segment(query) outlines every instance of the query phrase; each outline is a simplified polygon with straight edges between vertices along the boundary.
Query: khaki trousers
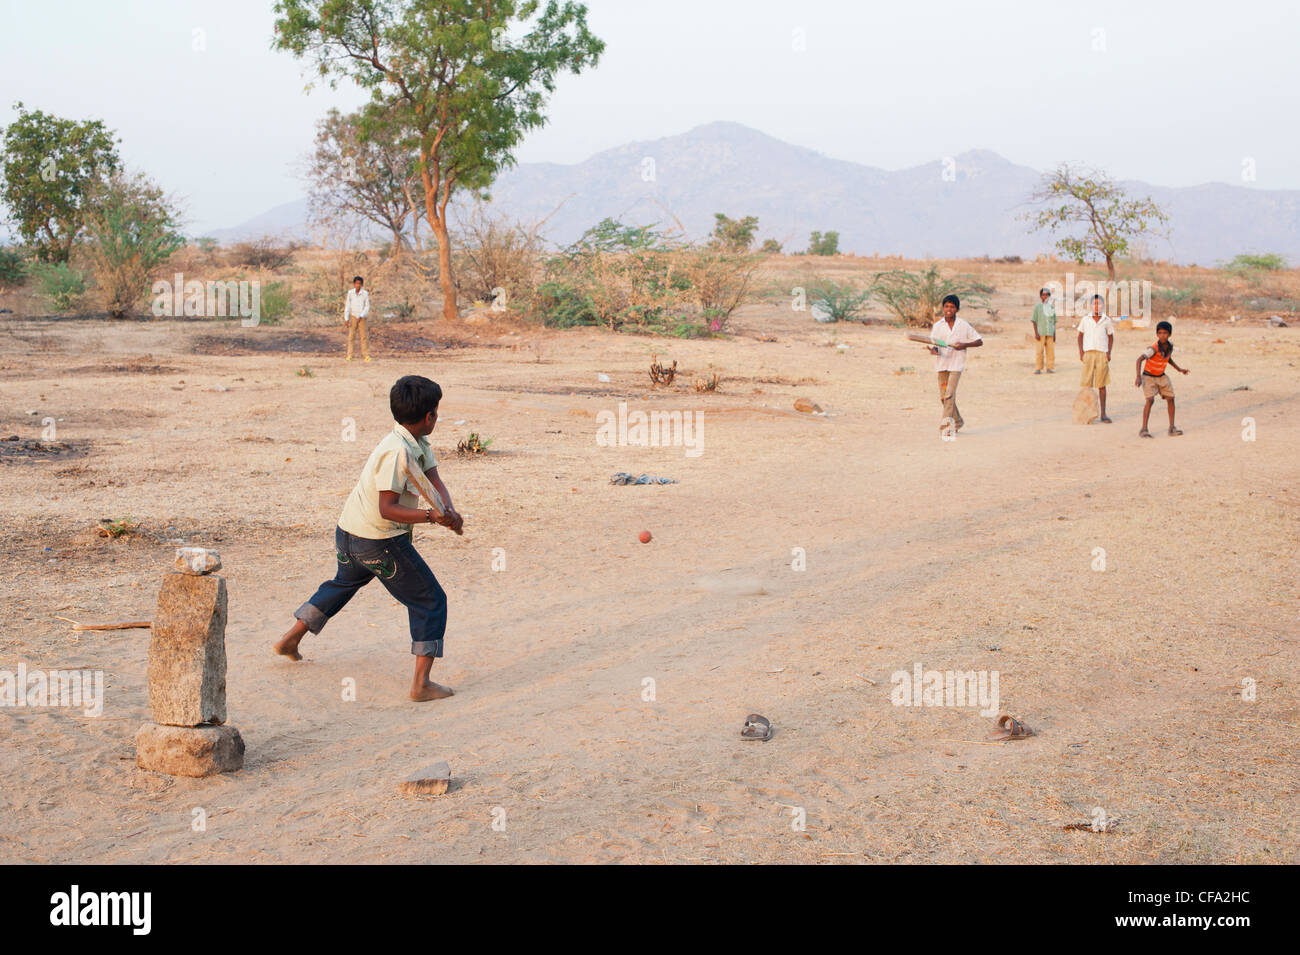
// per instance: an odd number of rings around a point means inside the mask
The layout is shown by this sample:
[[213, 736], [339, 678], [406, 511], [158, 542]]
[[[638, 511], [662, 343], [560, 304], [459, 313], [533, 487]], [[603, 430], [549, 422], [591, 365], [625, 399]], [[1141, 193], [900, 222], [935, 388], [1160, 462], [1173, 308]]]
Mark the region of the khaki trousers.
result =
[[1054, 369], [1054, 349], [1055, 343], [1054, 336], [1042, 335], [1035, 342], [1036, 348], [1035, 369], [1041, 371], [1044, 367], [1044, 357], [1046, 357], [1046, 367], [1049, 371]]
[[943, 420], [940, 425], [943, 430], [950, 420], [954, 428], [959, 430], [964, 424], [956, 403], [957, 388], [962, 372], [958, 371], [938, 371], [938, 378], [940, 397], [943, 407]]
[[369, 359], [368, 346], [368, 335], [365, 317], [355, 317], [348, 320], [347, 325], [348, 329], [347, 340], [347, 358], [352, 359], [354, 340], [359, 331], [361, 353], [364, 359]]

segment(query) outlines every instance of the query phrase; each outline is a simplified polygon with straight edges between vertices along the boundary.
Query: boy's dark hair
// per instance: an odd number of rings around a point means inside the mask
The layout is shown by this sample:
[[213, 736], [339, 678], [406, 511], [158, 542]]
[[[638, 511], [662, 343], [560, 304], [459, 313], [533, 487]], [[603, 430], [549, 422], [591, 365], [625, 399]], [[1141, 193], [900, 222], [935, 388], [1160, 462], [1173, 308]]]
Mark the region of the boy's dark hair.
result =
[[1166, 321], [1160, 321], [1156, 327], [1156, 331], [1166, 330], [1172, 335], [1172, 324]]
[[361, 275], [356, 275], [352, 280], [354, 283], [359, 281], [364, 284], [364, 279]]
[[1101, 295], [1099, 294], [1094, 294], [1092, 300], [1095, 301], [1103, 300]]
[[941, 305], [945, 305], [949, 303], [953, 304], [959, 311], [960, 307], [960, 304], [958, 296], [954, 294], [948, 294], [942, 300]]
[[390, 390], [390, 409], [393, 417], [397, 423], [405, 425], [422, 421], [428, 413], [437, 409], [442, 397], [442, 390], [436, 382], [418, 375], [408, 375], [399, 379]]

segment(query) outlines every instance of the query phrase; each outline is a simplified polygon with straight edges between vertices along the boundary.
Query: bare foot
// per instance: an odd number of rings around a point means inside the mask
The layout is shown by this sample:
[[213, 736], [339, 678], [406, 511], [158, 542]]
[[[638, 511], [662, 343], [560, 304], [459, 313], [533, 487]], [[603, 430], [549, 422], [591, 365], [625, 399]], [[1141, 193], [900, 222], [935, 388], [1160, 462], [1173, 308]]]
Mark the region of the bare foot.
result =
[[277, 654], [289, 657], [292, 661], [301, 661], [302, 657], [298, 650], [299, 644], [303, 634], [295, 632], [292, 630], [274, 645], [274, 649]]
[[427, 680], [421, 685], [414, 686], [410, 694], [410, 700], [420, 702], [442, 699], [454, 696], [454, 691], [450, 688]]

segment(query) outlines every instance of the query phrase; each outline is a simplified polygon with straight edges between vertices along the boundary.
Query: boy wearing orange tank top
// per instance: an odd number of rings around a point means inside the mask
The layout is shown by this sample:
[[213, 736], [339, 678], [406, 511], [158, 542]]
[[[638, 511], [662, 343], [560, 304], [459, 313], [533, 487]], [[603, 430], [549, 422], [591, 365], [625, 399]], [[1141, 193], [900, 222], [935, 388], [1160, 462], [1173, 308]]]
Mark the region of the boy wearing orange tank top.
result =
[[1146, 399], [1140, 436], [1147, 438], [1153, 437], [1148, 430], [1148, 421], [1152, 406], [1157, 394], [1166, 399], [1169, 421], [1169, 435], [1176, 436], [1184, 433], [1175, 426], [1175, 405], [1174, 394], [1170, 380], [1166, 372], [1166, 366], [1172, 367], [1185, 375], [1189, 371], [1178, 366], [1172, 359], [1173, 346], [1169, 341], [1173, 326], [1169, 322], [1163, 321], [1157, 325], [1157, 341], [1138, 357], [1136, 365], [1137, 377], [1135, 385], [1141, 388]]

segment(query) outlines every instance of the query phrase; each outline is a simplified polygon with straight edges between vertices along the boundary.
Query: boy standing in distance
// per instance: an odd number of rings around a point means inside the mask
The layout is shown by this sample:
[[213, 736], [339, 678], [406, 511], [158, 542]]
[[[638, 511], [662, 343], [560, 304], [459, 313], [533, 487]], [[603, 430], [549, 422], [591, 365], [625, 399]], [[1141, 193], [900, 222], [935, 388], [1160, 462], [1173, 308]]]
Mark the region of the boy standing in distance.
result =
[[1172, 359], [1173, 347], [1169, 340], [1172, 332], [1172, 324], [1164, 320], [1157, 325], [1157, 341], [1137, 358], [1137, 386], [1141, 387], [1146, 400], [1144, 408], [1140, 436], [1146, 438], [1153, 437], [1148, 430], [1148, 418], [1157, 393], [1167, 401], [1169, 424], [1168, 434], [1175, 437], [1184, 433], [1175, 426], [1175, 403], [1173, 389], [1166, 372], [1166, 366], [1171, 366], [1185, 375], [1189, 370], [1179, 367]]
[[[447, 617], [446, 595], [437, 579], [411, 543], [414, 523], [437, 523], [462, 535], [463, 518], [454, 510], [449, 493], [440, 478], [427, 438], [436, 425], [441, 389], [435, 382], [420, 376], [406, 376], [398, 380], [390, 391], [390, 408], [397, 424], [372, 451], [343, 509], [335, 532], [336, 574], [293, 614], [297, 621], [275, 646], [275, 651], [297, 662], [299, 643], [307, 631], [318, 635], [326, 623], [364, 586], [376, 577], [408, 611], [415, 671], [409, 699], [417, 702], [448, 698], [454, 691], [428, 680], [434, 659], [442, 656]], [[440, 515], [433, 509], [420, 509], [409, 471], [420, 470], [444, 503], [445, 513]]]
[[359, 331], [361, 350], [365, 362], [371, 361], [368, 351], [368, 337], [366, 325], [366, 318], [370, 307], [368, 291], [363, 289], [364, 279], [360, 276], [354, 276], [353, 287], [348, 291], [345, 304], [344, 322], [347, 326], [347, 352], [345, 360], [351, 361], [353, 356], [353, 343], [355, 333]]
[[1107, 387], [1110, 379], [1108, 365], [1113, 345], [1114, 329], [1112, 320], [1102, 312], [1102, 296], [1094, 294], [1092, 314], [1084, 318], [1079, 326], [1078, 343], [1080, 359], [1083, 364], [1081, 388], [1097, 388], [1099, 397], [1101, 423], [1112, 423], [1106, 412]]
[[1040, 291], [1040, 303], [1035, 306], [1031, 321], [1034, 329], [1036, 346], [1035, 365], [1035, 374], [1041, 374], [1044, 367], [1044, 357], [1046, 357], [1046, 370], [1049, 374], [1054, 373], [1054, 352], [1056, 328], [1056, 311], [1050, 299], [1051, 291], [1043, 287]]
[[943, 316], [932, 327], [931, 338], [946, 342], [946, 347], [929, 347], [929, 351], [934, 356], [944, 417], [940, 425], [941, 434], [954, 433], [963, 427], [964, 423], [956, 404], [957, 387], [966, 363], [965, 349], [982, 346], [982, 338], [967, 321], [958, 317], [959, 303], [958, 296], [949, 294], [942, 301]]

